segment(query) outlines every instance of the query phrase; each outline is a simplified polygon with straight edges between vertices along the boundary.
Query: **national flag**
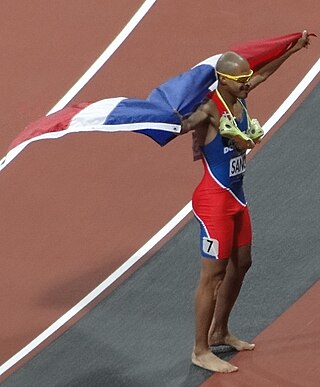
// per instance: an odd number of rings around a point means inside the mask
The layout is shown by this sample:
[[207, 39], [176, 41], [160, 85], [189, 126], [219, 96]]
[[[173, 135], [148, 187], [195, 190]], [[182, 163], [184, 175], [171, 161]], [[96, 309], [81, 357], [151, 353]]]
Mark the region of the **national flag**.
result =
[[[216, 77], [215, 66], [221, 54], [217, 54], [201, 62], [189, 70], [169, 80], [153, 90], [146, 99], [138, 99], [122, 97], [105, 99], [91, 103], [87, 102], [69, 106], [57, 112], [41, 118], [33, 122], [24, 129], [10, 145], [8, 153], [0, 162], [0, 171], [6, 167], [29, 143], [39, 140], [59, 138], [69, 133], [97, 131], [110, 132], [117, 132], [121, 131], [145, 134], [162, 146], [178, 136], [181, 130], [181, 125], [180, 117], [191, 113], [201, 102], [208, 92], [216, 87]], [[257, 70], [266, 63], [280, 56], [301, 37], [301, 32], [268, 39], [250, 42], [233, 47], [231, 49], [246, 58], [249, 62], [252, 69]]]

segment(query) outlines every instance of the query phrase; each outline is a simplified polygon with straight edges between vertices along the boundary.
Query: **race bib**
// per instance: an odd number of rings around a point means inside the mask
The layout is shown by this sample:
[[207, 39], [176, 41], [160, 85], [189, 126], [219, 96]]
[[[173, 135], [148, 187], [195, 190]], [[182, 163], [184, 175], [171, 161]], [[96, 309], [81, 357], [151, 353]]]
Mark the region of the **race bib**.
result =
[[230, 161], [229, 176], [231, 177], [243, 174], [245, 172], [246, 168], [246, 159], [245, 154], [244, 154], [237, 157], [231, 159]]
[[205, 237], [203, 237], [202, 248], [205, 253], [213, 257], [217, 257], [218, 255], [219, 244], [218, 240], [213, 239]]

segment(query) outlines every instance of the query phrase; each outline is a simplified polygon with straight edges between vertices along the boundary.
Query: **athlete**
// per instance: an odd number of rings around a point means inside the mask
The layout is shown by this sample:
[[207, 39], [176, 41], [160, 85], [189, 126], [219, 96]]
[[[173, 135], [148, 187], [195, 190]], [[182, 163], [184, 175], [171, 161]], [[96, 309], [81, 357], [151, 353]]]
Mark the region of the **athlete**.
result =
[[258, 122], [249, 117], [245, 100], [249, 92], [265, 80], [278, 69], [280, 65], [294, 53], [309, 45], [308, 31], [303, 31], [301, 38], [280, 57], [265, 65], [258, 72], [253, 73], [246, 59], [233, 52], [226, 52], [219, 59], [216, 66], [218, 78], [218, 86], [196, 111], [182, 121], [183, 132], [193, 130], [200, 148], [204, 169], [204, 176], [194, 192], [192, 201], [194, 214], [200, 225], [201, 265], [200, 279], [195, 296], [195, 341], [192, 356], [192, 363], [207, 370], [225, 373], [237, 371], [237, 367], [217, 357], [209, 348], [215, 345], [229, 345], [239, 351], [254, 349], [255, 345], [238, 339], [229, 332], [228, 325], [229, 315], [238, 296], [245, 275], [251, 264], [251, 245], [252, 235], [250, 217], [243, 190], [243, 178], [246, 167], [246, 151], [253, 148], [261, 139], [263, 132]]

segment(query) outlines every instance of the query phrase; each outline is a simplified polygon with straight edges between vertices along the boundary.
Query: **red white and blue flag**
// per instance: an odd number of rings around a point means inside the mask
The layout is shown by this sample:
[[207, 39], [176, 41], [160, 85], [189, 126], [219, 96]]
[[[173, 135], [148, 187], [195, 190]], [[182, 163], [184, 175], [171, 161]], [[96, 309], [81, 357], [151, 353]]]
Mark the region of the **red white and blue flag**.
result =
[[[122, 97], [106, 99], [90, 103], [82, 103], [67, 107], [57, 112], [41, 118], [33, 122], [25, 128], [11, 144], [8, 153], [0, 162], [0, 171], [6, 167], [29, 143], [40, 140], [60, 138], [70, 133], [95, 131], [112, 132], [124, 131], [145, 134], [162, 146], [178, 136], [181, 130], [180, 117], [190, 113], [199, 105], [208, 92], [216, 87], [216, 80], [215, 65], [221, 54], [217, 54], [203, 61], [191, 69], [169, 80], [153, 90], [146, 99], [135, 99]], [[247, 59], [251, 67], [255, 71], [265, 64], [280, 56], [301, 37], [301, 32], [288, 35], [251, 42], [230, 48]]]

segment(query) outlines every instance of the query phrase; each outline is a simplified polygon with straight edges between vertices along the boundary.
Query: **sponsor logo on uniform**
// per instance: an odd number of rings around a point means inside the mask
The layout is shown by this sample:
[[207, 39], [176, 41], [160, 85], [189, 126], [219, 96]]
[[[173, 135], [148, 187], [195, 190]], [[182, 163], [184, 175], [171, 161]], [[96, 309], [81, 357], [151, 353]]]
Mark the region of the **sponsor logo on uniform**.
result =
[[230, 164], [229, 175], [230, 177], [239, 175], [244, 173], [246, 169], [246, 161], [245, 154], [243, 154], [230, 160]]
[[234, 150], [234, 148], [232, 147], [224, 147], [224, 154], [226, 154]]

